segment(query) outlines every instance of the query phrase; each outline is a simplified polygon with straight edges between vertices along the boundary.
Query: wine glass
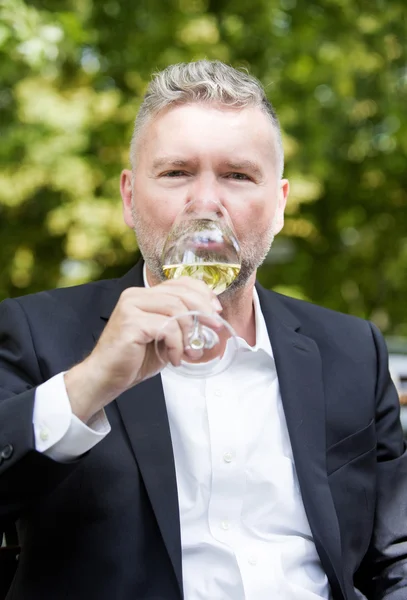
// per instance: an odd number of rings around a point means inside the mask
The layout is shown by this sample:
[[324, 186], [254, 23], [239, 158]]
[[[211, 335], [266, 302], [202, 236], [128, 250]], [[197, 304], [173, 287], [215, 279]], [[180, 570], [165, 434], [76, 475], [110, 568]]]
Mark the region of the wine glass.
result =
[[[207, 201], [191, 200], [184, 208], [175, 220], [166, 240], [162, 256], [162, 267], [164, 275], [169, 279], [176, 279], [182, 276], [189, 276], [203, 281], [218, 295], [225, 291], [237, 277], [241, 268], [239, 244], [227, 211], [219, 202], [211, 200]], [[238, 346], [236, 334], [229, 323], [216, 314], [206, 314], [195, 311], [190, 311], [182, 315], [170, 318], [161, 331], [162, 334], [171, 321], [176, 320], [183, 324], [184, 335], [186, 321], [188, 324], [184, 338], [184, 353], [180, 366], [174, 367], [164, 359], [164, 346], [162, 335], [158, 335], [155, 341], [156, 353], [162, 363], [172, 370], [187, 377], [205, 377], [219, 374], [228, 368], [234, 359]], [[219, 335], [222, 331], [227, 337], [226, 349], [222, 357]]]

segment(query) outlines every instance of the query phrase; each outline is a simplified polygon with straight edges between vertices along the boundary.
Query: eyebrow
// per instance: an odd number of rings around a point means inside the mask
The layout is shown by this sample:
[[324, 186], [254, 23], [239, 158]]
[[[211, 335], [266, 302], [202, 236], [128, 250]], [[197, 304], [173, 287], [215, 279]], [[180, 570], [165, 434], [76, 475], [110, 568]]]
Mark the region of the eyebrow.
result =
[[[235, 171], [249, 171], [254, 175], [260, 178], [263, 177], [263, 170], [254, 162], [247, 159], [241, 160], [225, 160], [220, 163], [222, 167]], [[153, 161], [152, 168], [154, 171], [163, 167], [184, 168], [190, 166], [196, 166], [198, 162], [197, 160], [187, 160], [180, 158], [167, 156], [169, 157], [160, 157]]]
[[232, 161], [222, 161], [222, 166], [234, 171], [250, 171], [254, 175], [261, 178], [263, 176], [263, 172], [260, 167], [256, 163], [252, 161], [247, 159]]
[[152, 170], [156, 170], [163, 167], [173, 167], [182, 168], [191, 165], [195, 165], [197, 161], [185, 160], [180, 158], [174, 157], [161, 157], [154, 160], [152, 166]]

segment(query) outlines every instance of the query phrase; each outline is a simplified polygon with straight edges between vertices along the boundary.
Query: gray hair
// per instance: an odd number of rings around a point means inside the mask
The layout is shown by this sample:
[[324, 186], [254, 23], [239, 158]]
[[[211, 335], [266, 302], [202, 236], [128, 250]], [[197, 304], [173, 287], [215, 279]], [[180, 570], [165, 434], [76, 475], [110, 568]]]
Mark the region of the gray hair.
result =
[[273, 107], [267, 98], [264, 89], [259, 81], [245, 70], [241, 69], [236, 69], [219, 61], [200, 60], [195, 62], [174, 64], [153, 75], [135, 121], [130, 150], [130, 162], [134, 168], [137, 142], [141, 131], [149, 119], [171, 105], [177, 105], [196, 102], [209, 102], [237, 108], [244, 108], [250, 106], [259, 106], [270, 119], [276, 134], [276, 156], [280, 178], [284, 168], [284, 156], [281, 131], [278, 119]]

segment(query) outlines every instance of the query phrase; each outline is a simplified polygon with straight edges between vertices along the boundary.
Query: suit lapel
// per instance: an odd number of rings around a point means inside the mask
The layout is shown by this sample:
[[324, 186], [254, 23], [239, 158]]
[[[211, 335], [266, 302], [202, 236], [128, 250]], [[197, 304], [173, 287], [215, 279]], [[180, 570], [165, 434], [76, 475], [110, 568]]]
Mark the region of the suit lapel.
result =
[[166, 406], [160, 377], [159, 375], [143, 382], [120, 396], [116, 401], [135, 456], [149, 498], [165, 545], [172, 563], [182, 595], [182, 563], [178, 499], [174, 459]]
[[[179, 511], [175, 467], [167, 412], [161, 380], [162, 376], [158, 375], [143, 382], [119, 396], [116, 401], [126, 431], [165, 545], [175, 572], [182, 597], [182, 566]], [[101, 309], [93, 328], [94, 341], [97, 341], [111, 313], [118, 301], [121, 293], [125, 289], [132, 286], [140, 287], [144, 285], [142, 272], [143, 264], [140, 260], [123, 278], [116, 281], [112, 289], [101, 298]]]
[[342, 576], [341, 546], [339, 525], [329, 485], [326, 466], [325, 405], [320, 352], [314, 340], [298, 332], [299, 323], [276, 296], [258, 286], [258, 292], [273, 350], [284, 409], [297, 473], [304, 505], [317, 550], [333, 591], [336, 598], [346, 598]]

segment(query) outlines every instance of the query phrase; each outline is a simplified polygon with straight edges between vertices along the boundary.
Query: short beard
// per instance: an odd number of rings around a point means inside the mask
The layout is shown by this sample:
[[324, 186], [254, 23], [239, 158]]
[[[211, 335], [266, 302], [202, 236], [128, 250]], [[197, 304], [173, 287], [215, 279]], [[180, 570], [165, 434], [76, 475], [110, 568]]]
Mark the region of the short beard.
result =
[[149, 228], [138, 216], [133, 203], [132, 206], [132, 217], [134, 225], [133, 230], [135, 234], [139, 250], [148, 269], [155, 278], [159, 281], [165, 281], [166, 278], [162, 269], [162, 257], [165, 241], [156, 235], [154, 230]]
[[[257, 236], [241, 245], [241, 267], [238, 275], [229, 287], [218, 296], [222, 299], [226, 299], [235, 295], [235, 293], [244, 288], [253, 274], [264, 261], [268, 254], [274, 240], [274, 221], [269, 229], [263, 233], [261, 239]], [[134, 230], [140, 251], [148, 269], [153, 276], [160, 282], [167, 280], [163, 271], [162, 256], [165, 243], [165, 238], [163, 239], [156, 235], [154, 231], [150, 229], [139, 219], [133, 205], [132, 212]]]
[[247, 283], [252, 276], [263, 263], [267, 256], [273, 244], [274, 238], [273, 228], [271, 227], [264, 235], [260, 242], [258, 238], [241, 247], [241, 268], [237, 277], [227, 289], [219, 295], [220, 299], [228, 299], [234, 296], [236, 292], [246, 287]]

